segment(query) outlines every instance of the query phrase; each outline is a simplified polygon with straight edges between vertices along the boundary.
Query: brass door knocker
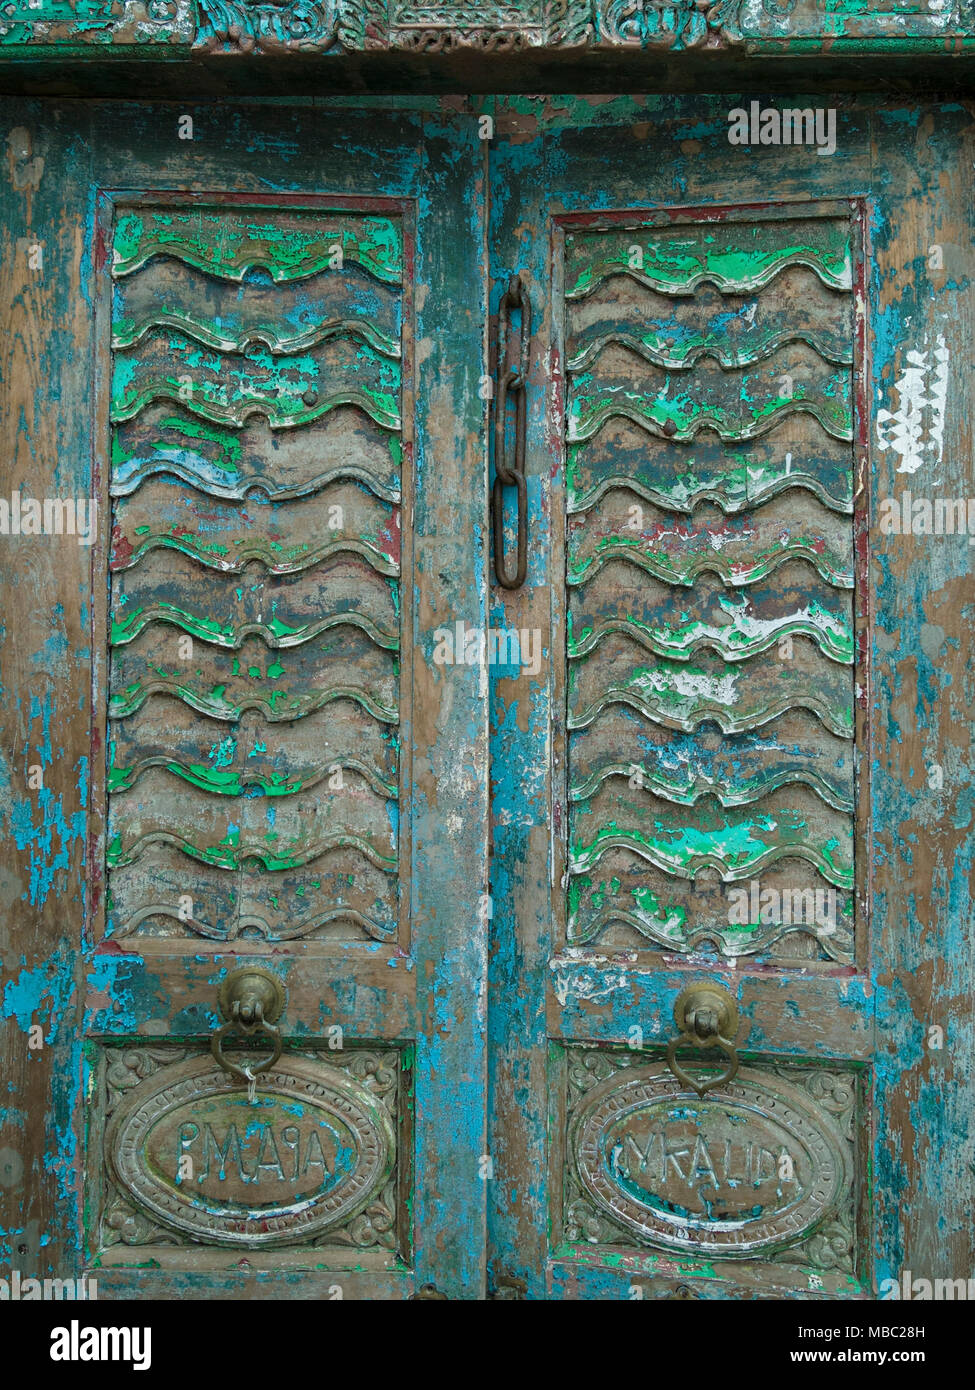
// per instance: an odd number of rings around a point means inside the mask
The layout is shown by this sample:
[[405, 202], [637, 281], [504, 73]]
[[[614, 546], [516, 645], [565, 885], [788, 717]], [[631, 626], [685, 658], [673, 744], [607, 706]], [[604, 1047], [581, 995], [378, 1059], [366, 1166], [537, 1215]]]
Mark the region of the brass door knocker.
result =
[[[272, 1067], [280, 1057], [282, 1049], [282, 1034], [274, 1025], [284, 1009], [285, 992], [280, 980], [261, 967], [244, 967], [230, 973], [222, 983], [218, 998], [221, 1015], [227, 1020], [211, 1037], [211, 1051], [217, 1063], [232, 1078], [246, 1083], [250, 1103], [255, 1099], [257, 1074]], [[238, 1066], [223, 1054], [223, 1041], [231, 1033], [238, 1033], [247, 1038], [259, 1033], [268, 1038], [272, 1049], [269, 1055], [258, 1062]]]
[[[739, 1030], [739, 1016], [735, 999], [720, 985], [708, 984], [688, 987], [679, 994], [674, 1007], [674, 1018], [679, 1034], [668, 1043], [666, 1058], [668, 1067], [681, 1084], [693, 1090], [701, 1097], [709, 1090], [725, 1084], [733, 1079], [739, 1068], [738, 1053], [733, 1041]], [[676, 1058], [677, 1047], [685, 1042], [702, 1049], [719, 1048], [729, 1060], [724, 1072], [698, 1082], [689, 1076]]]

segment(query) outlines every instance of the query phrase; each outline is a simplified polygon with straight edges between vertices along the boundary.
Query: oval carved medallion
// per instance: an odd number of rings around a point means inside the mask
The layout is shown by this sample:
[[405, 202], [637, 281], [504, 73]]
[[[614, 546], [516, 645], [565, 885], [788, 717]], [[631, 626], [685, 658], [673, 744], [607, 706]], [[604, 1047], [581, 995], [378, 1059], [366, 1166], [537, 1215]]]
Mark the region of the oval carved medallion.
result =
[[292, 1058], [260, 1074], [254, 1102], [207, 1056], [160, 1070], [133, 1089], [113, 1119], [106, 1137], [107, 1160], [121, 1188], [158, 1221], [207, 1243], [253, 1245], [284, 1244], [306, 1239], [356, 1215], [385, 1184], [395, 1160], [395, 1139], [389, 1117], [367, 1090], [344, 1071]]
[[570, 1145], [581, 1183], [602, 1210], [650, 1244], [683, 1251], [704, 1249], [711, 1255], [748, 1255], [794, 1244], [832, 1212], [850, 1177], [847, 1146], [830, 1119], [799, 1088], [777, 1076], [743, 1068], [735, 1080], [701, 1098], [684, 1088], [662, 1064], [631, 1070], [597, 1086], [583, 1099], [571, 1125]]

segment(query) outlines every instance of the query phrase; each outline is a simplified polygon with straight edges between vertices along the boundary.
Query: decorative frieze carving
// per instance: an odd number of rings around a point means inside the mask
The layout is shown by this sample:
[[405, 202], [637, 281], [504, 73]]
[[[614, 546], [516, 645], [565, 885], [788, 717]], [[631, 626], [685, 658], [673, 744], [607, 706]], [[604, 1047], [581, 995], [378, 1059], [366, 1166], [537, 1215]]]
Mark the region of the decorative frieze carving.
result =
[[199, 0], [200, 22], [195, 45], [212, 51], [301, 52], [384, 48], [440, 53], [462, 48], [491, 52], [581, 46], [677, 49], [741, 41], [737, 18], [743, 0], [681, 0], [665, 4], [655, 0], [527, 0], [518, 4], [419, 4], [357, 0], [335, 3], [324, 0], [290, 0], [289, 4], [251, 3], [247, 0]]
[[213, 51], [230, 48], [240, 52], [258, 51], [262, 53], [305, 51], [327, 53], [338, 43], [339, 7], [328, 0], [292, 0], [286, 5], [274, 3], [254, 3], [250, 0], [198, 0], [199, 22], [194, 45]]
[[559, 50], [574, 47], [635, 51], [723, 50], [748, 41], [759, 52], [776, 50], [789, 40], [817, 41], [831, 48], [848, 40], [910, 49], [950, 38], [973, 38], [972, 24], [956, 0], [923, 9], [894, 0], [877, 0], [867, 10], [856, 0], [838, 6], [823, 0], [530, 0], [504, 4], [404, 3], [397, 0], [168, 0], [9, 0], [0, 6], [0, 49], [64, 45], [184, 48], [203, 54], [340, 54], [390, 50], [448, 53], [460, 49], [496, 52]]
[[232, 0], [197, 0], [200, 18], [194, 47], [223, 52], [334, 52], [382, 48], [440, 53], [461, 49], [502, 52], [531, 48], [616, 47], [670, 50], [741, 42], [738, 19], [744, 0], [670, 0], [529, 0], [516, 4], [418, 4], [371, 0], [291, 0], [286, 4]]

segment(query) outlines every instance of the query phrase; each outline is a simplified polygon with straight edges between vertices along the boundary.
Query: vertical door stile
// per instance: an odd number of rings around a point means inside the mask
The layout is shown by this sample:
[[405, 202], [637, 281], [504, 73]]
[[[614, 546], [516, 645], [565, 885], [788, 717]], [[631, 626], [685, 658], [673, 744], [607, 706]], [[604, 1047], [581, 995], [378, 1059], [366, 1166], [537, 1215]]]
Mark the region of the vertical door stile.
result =
[[425, 1124], [417, 1162], [426, 1179], [417, 1189], [417, 1224], [422, 1234], [417, 1256], [417, 1282], [452, 1298], [483, 1298], [486, 1236], [487, 933], [483, 926], [488, 893], [488, 686], [483, 667], [467, 661], [462, 641], [452, 646], [458, 623], [482, 632], [487, 622], [487, 449], [485, 408], [477, 388], [484, 372], [483, 331], [487, 310], [483, 257], [486, 205], [476, 121], [465, 110], [461, 118], [428, 118], [423, 137], [424, 182], [418, 207], [429, 225], [416, 275], [418, 290], [418, 427], [423, 442], [416, 461], [417, 491], [414, 526], [417, 654], [414, 699], [413, 886], [419, 1033], [416, 1111]]
[[[489, 1128], [494, 1177], [491, 1187], [489, 1291], [494, 1298], [546, 1298], [546, 1133], [548, 1096], [545, 1011], [540, 999], [550, 948], [553, 849], [564, 834], [552, 788], [552, 759], [560, 717], [554, 693], [553, 661], [560, 620], [561, 586], [551, 578], [559, 572], [553, 553], [561, 524], [552, 501], [554, 431], [549, 401], [557, 348], [549, 359], [548, 347], [557, 331], [550, 288], [550, 249], [544, 224], [534, 221], [534, 199], [526, 196], [526, 180], [543, 178], [533, 144], [518, 148], [510, 160], [503, 156], [510, 134], [503, 118], [496, 121], [491, 148], [490, 256], [493, 313], [514, 276], [519, 276], [533, 306], [531, 359], [526, 388], [527, 424], [525, 463], [528, 544], [526, 581], [513, 591], [493, 587], [491, 623], [501, 655], [492, 669], [491, 747], [493, 861], [489, 1025], [491, 1065]], [[515, 516], [508, 508], [505, 551], [513, 557], [516, 547]]]

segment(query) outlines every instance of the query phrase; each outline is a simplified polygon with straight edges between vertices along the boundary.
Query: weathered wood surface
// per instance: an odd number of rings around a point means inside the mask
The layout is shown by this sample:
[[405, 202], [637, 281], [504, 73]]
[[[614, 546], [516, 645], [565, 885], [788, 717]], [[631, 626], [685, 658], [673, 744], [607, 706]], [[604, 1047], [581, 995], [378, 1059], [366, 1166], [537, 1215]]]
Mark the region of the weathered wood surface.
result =
[[[428, 1282], [459, 1298], [483, 1289], [485, 1058], [482, 1032], [486, 942], [475, 930], [486, 890], [486, 697], [479, 671], [418, 660], [444, 614], [483, 612], [486, 556], [467, 539], [481, 527], [485, 491], [484, 404], [465, 384], [480, 372], [484, 315], [476, 124], [470, 114], [372, 115], [367, 122], [268, 109], [250, 123], [249, 155], [236, 142], [241, 112], [217, 116], [202, 158], [189, 161], [168, 115], [144, 106], [7, 104], [15, 157], [5, 199], [3, 411], [15, 454], [3, 485], [29, 496], [95, 496], [99, 517], [91, 550], [70, 537], [4, 536], [4, 884], [5, 1079], [18, 1099], [3, 1114], [5, 1253], [26, 1273], [64, 1275], [106, 1255], [100, 1293], [149, 1293], [142, 1265], [159, 1255], [153, 1297], [258, 1295], [258, 1289], [300, 1297], [406, 1297]], [[397, 1167], [311, 1261], [287, 1212], [259, 1267], [206, 1237], [179, 1248], [171, 1232], [145, 1229], [134, 1193], [100, 1187], [104, 1172], [140, 1182], [119, 1160], [105, 1076], [119, 1063], [139, 1085], [177, 1096], [180, 1059], [208, 1058], [221, 980], [242, 961], [269, 967], [287, 990], [279, 1087], [292, 1085], [303, 1052], [314, 1080], [381, 1055]], [[235, 1148], [232, 1114], [213, 1111], [213, 1142], [232, 1156], [238, 1183], [279, 1181], [293, 1153], [307, 1187], [319, 1158], [282, 1120]], [[376, 1132], [340, 1106], [379, 1084], [368, 1068], [332, 1110], [335, 1174], [350, 1173], [350, 1143], [373, 1144]], [[32, 764], [43, 765], [44, 787], [27, 784]]]
[[[0, 923], [4, 1010], [2, 1070], [4, 1093], [0, 1139], [4, 1180], [0, 1187], [0, 1249], [6, 1262], [25, 1271], [50, 1271], [78, 1260], [79, 1146], [77, 1080], [80, 1064], [79, 933], [88, 905], [85, 865], [91, 751], [89, 717], [91, 551], [72, 538], [5, 535], [0, 538], [3, 582], [0, 721], [3, 775], [3, 906]], [[0, 310], [4, 322], [0, 415], [4, 437], [3, 492], [36, 497], [91, 496], [89, 471], [91, 308], [85, 253], [84, 211], [91, 177], [84, 147], [72, 161], [38, 124], [38, 111], [7, 107], [4, 114], [11, 156], [5, 187], [0, 264]], [[43, 786], [29, 788], [29, 768], [40, 767]], [[31, 266], [31, 247], [41, 249], [42, 273]]]
[[[914, 108], [865, 102], [841, 110], [836, 154], [729, 147], [723, 101], [510, 97], [500, 109], [492, 156], [494, 280], [520, 272], [536, 304], [537, 340], [529, 402], [530, 565], [527, 587], [505, 599], [505, 623], [538, 633], [552, 668], [499, 673], [495, 696], [495, 962], [489, 1014], [493, 1058], [491, 1267], [499, 1278], [523, 1281], [528, 1297], [586, 1298], [671, 1297], [681, 1281], [699, 1298], [869, 1296], [888, 1277], [967, 1278], [972, 1265], [971, 1018], [970, 688], [964, 632], [972, 596], [971, 551], [963, 528], [933, 534], [931, 498], [965, 498], [972, 444], [966, 370], [972, 321], [970, 119], [962, 107]], [[708, 1129], [695, 1188], [725, 1171], [723, 1120], [680, 1131], [678, 1098], [656, 1128], [627, 1069], [660, 1066], [679, 990], [711, 979], [736, 997], [744, 1019], [737, 1044], [752, 1077], [819, 1076], [810, 1114], [832, 1133], [830, 1086], [866, 1144], [850, 1151], [855, 1189], [819, 1244], [797, 1229], [775, 1254], [735, 1261], [706, 1241], [690, 1256], [679, 1234], [620, 1227], [583, 1182], [573, 1067], [604, 1077], [614, 1113], [634, 1115], [636, 1147], [610, 1126], [601, 1160], [618, 1176], [622, 1211], [668, 1141], [676, 1154]], [[759, 290], [709, 283], [693, 250], [672, 259], [683, 296], [656, 270], [656, 246], [696, 219], [703, 207], [719, 263], [726, 231], [761, 217], [760, 239], [787, 227], [847, 228], [851, 248], [828, 273], [781, 263]], [[779, 896], [836, 888], [835, 930], [779, 925], [749, 896], [743, 908], [757, 929], [738, 934], [727, 905], [739, 871]], [[927, 500], [928, 534], [894, 531], [885, 502], [907, 488]], [[778, 396], [745, 389], [740, 409], [728, 388], [783, 356], [791, 359]], [[820, 406], [800, 412], [796, 382], [819, 359]], [[677, 1169], [671, 1167], [660, 1194], [681, 1206]], [[795, 315], [775, 295], [803, 298]], [[774, 1201], [757, 1224], [775, 1229]], [[723, 1106], [735, 1083], [708, 1094]]]

